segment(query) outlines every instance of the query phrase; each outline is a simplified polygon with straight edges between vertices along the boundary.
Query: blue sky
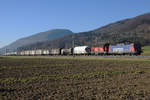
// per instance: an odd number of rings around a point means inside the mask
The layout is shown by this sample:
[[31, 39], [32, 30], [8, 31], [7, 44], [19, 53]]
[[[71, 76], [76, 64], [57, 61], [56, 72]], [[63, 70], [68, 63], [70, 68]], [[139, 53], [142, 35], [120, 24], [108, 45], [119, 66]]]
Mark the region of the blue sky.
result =
[[22, 37], [30, 36], [31, 35], [36, 33], [53, 29], [63, 28], [72, 30], [74, 32], [81, 32], [95, 29], [113, 22], [128, 18], [134, 17], [138, 15], [150, 12], [150, 0], [0, 0], [0, 47], [1, 47], [10, 43]]

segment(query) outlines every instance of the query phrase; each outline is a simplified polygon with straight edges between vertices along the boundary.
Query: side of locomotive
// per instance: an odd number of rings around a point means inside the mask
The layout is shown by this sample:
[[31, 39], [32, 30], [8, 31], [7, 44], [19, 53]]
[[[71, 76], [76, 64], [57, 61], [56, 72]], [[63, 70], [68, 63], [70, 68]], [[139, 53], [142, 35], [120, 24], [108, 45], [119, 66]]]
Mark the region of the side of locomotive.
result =
[[107, 44], [108, 45], [104, 45], [104, 52], [108, 55], [140, 55], [142, 52], [141, 46], [142, 45], [133, 43], [131, 44], [124, 45], [126, 44], [109, 45]]

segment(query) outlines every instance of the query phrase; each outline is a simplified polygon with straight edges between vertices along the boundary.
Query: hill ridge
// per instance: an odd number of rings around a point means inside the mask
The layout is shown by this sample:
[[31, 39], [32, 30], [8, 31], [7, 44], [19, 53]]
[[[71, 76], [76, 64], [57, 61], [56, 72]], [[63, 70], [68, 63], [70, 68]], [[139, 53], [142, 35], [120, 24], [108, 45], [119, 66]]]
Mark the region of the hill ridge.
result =
[[45, 41], [49, 40], [53, 40], [60, 37], [71, 34], [73, 34], [73, 32], [67, 29], [51, 29], [53, 30], [44, 31], [46, 32], [41, 32], [34, 34], [33, 35], [21, 38], [6, 46], [0, 49], [1, 53], [4, 53], [5, 49], [10, 49], [8, 50], [13, 51], [17, 50], [18, 47], [20, 47], [31, 44]]
[[[141, 15], [131, 18], [130, 18], [112, 23], [102, 27], [86, 32], [81, 32], [77, 34], [74, 34], [75, 46], [84, 45], [95, 46], [99, 46], [104, 44], [107, 43], [115, 44], [119, 42], [138, 42], [142, 44], [143, 45], [150, 45], [150, 13], [146, 13], [146, 14]], [[33, 49], [33, 47], [36, 48], [44, 48], [48, 47], [53, 48], [68, 48], [72, 47], [72, 35], [68, 35], [57, 39], [44, 42], [41, 42], [37, 44], [34, 44], [22, 47], [23, 48], [18, 48], [21, 50], [28, 48]]]

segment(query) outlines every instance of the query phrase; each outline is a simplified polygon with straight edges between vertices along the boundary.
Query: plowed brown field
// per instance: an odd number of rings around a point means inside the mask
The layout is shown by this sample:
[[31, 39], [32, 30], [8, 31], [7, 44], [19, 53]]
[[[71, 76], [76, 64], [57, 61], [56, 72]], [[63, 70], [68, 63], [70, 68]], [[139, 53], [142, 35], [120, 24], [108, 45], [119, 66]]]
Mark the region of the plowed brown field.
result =
[[132, 61], [128, 60], [98, 59], [83, 59], [71, 58], [67, 59], [63, 58], [57, 59], [59, 58], [21, 58], [1, 57], [0, 60], [0, 100], [9, 100], [7, 99], [16, 100], [31, 100], [29, 99], [38, 100], [95, 100], [133, 100], [137, 99], [142, 100], [150, 100], [150, 61], [147, 60], [143, 61], [138, 60]]

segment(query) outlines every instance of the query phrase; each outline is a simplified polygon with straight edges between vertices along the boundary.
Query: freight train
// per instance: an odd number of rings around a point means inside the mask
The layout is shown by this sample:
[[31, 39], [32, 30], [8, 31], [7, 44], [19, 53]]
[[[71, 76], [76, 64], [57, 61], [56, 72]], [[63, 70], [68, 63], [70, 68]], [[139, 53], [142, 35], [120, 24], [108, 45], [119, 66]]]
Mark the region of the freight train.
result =
[[72, 48], [57, 48], [45, 49], [29, 50], [20, 51], [14, 52], [9, 52], [4, 54], [7, 56], [16, 56], [14, 55], [23, 56], [33, 56], [48, 55], [52, 55], [50, 56], [57, 55], [63, 55], [61, 56], [66, 55], [140, 55], [142, 52], [141, 45], [139, 44], [134, 43], [128, 44], [123, 44], [111, 45], [107, 43], [107, 44], [103, 45], [105, 46], [98, 47], [82, 46], [80, 46]]

